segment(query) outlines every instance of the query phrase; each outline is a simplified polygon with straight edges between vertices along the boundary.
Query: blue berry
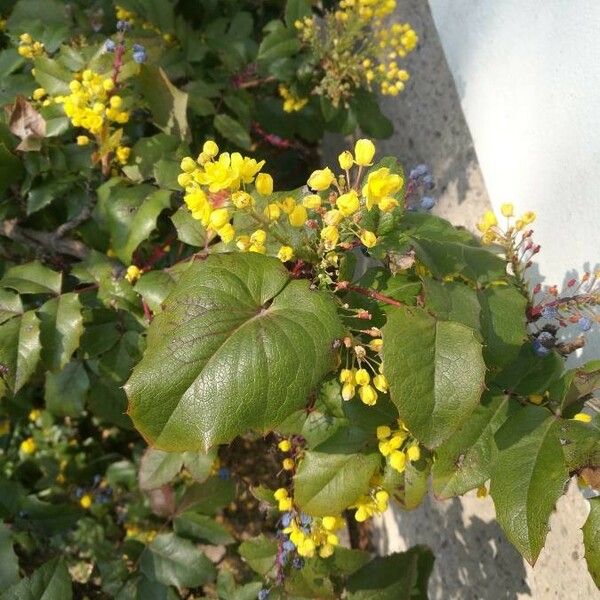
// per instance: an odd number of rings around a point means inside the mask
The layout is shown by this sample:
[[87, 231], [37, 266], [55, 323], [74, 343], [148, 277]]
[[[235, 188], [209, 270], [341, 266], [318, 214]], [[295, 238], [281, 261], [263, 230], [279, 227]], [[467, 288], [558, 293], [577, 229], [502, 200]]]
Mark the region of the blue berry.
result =
[[413, 179], [417, 179], [417, 178], [428, 174], [429, 170], [426, 164], [419, 164], [411, 170], [410, 174], [410, 178]]
[[229, 480], [230, 478], [230, 473], [229, 469], [225, 467], [221, 467], [218, 472], [218, 477], [222, 480]]
[[301, 513], [300, 520], [301, 525], [306, 527], [312, 523], [312, 517], [304, 513]]
[[302, 569], [304, 565], [304, 560], [300, 557], [295, 557], [292, 562], [292, 568], [296, 569], [297, 570]]
[[147, 57], [145, 47], [139, 44], [134, 44], [132, 49], [133, 51], [133, 58], [135, 62], [140, 63], [144, 63]]
[[435, 200], [432, 197], [426, 196], [422, 198], [421, 203], [421, 208], [424, 210], [431, 210], [435, 204]]
[[284, 513], [281, 518], [281, 522], [283, 527], [287, 527], [291, 524], [292, 518], [292, 514], [288, 512], [289, 513]]
[[257, 600], [265, 600], [268, 598], [269, 594], [269, 590], [262, 588], [264, 589], [259, 590], [257, 597]]
[[585, 332], [589, 331], [592, 327], [592, 320], [587, 317], [581, 317], [578, 322], [578, 325], [581, 331]]
[[533, 341], [533, 349], [536, 355], [542, 357], [546, 356], [550, 353], [550, 349], [547, 348], [542, 345], [539, 340], [538, 341], [537, 339]]
[[294, 551], [296, 547], [293, 542], [290, 541], [292, 540], [286, 540], [283, 544], [283, 550], [286, 552], [290, 552]]
[[107, 52], [111, 53], [115, 51], [116, 46], [115, 42], [111, 39], [110, 38], [105, 40], [104, 45], [104, 51]]
[[423, 185], [424, 185], [426, 189], [431, 189], [435, 186], [433, 178], [430, 174], [428, 174], [423, 177]]
[[557, 308], [554, 306], [547, 305], [549, 306], [546, 306], [542, 309], [541, 314], [544, 318], [549, 319], [553, 319], [557, 318], [558, 314]]
[[116, 26], [117, 30], [120, 31], [124, 32], [130, 30], [131, 26], [129, 22], [124, 20], [118, 20]]

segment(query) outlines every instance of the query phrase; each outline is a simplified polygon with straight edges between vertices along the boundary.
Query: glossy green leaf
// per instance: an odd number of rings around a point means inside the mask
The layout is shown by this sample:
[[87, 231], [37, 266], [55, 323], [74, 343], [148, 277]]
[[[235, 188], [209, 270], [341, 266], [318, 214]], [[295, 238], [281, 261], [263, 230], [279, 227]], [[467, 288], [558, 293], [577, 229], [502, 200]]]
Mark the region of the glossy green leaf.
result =
[[45, 56], [41, 56], [34, 59], [35, 75], [36, 80], [46, 91], [49, 95], [55, 95], [70, 94], [69, 82], [74, 79], [73, 74], [62, 66], [54, 59]]
[[215, 116], [213, 123], [216, 130], [227, 140], [244, 149], [249, 149], [251, 145], [251, 138], [246, 128], [238, 121], [226, 114], [222, 113]]
[[209, 478], [203, 482], [194, 484], [188, 487], [179, 504], [178, 509], [179, 514], [193, 508], [197, 512], [208, 515], [213, 515], [221, 510], [225, 506], [234, 501], [236, 494], [236, 487], [232, 480], [223, 480], [217, 476]]
[[258, 50], [257, 60], [264, 63], [272, 63], [279, 59], [290, 56], [299, 50], [300, 46], [300, 42], [294, 28], [287, 28], [279, 21], [263, 39]]
[[250, 429], [267, 430], [304, 405], [310, 392], [333, 366], [332, 344], [343, 332], [333, 300], [324, 292], [310, 291], [306, 281], [290, 281], [286, 270], [278, 260], [254, 254], [222, 254], [191, 264], [165, 302], [164, 310], [154, 318], [149, 328], [147, 350], [125, 387], [130, 401], [129, 414], [140, 431], [154, 446], [171, 451], [197, 450], [228, 441]]
[[254, 571], [263, 576], [267, 575], [274, 568], [277, 552], [277, 541], [273, 539], [268, 539], [263, 535], [244, 541], [239, 547], [240, 556], [245, 560]]
[[159, 534], [143, 552], [140, 561], [140, 571], [151, 580], [157, 581], [166, 585], [173, 585], [179, 587], [197, 587], [214, 580], [216, 576], [216, 569], [208, 558], [190, 542], [172, 533]]
[[20, 297], [17, 293], [5, 288], [0, 288], [0, 324], [3, 323], [12, 318], [23, 314], [23, 305]]
[[403, 553], [395, 553], [385, 557], [376, 557], [349, 578], [347, 587], [348, 591], [348, 600], [424, 600], [428, 599], [427, 588], [428, 580], [433, 568], [434, 556], [428, 548], [423, 546], [416, 546]]
[[33, 573], [30, 577], [26, 578], [0, 594], [0, 600], [70, 600], [73, 598], [71, 580], [65, 562], [60, 558], [55, 558], [37, 569]]
[[583, 540], [585, 551], [585, 557], [590, 575], [591, 575], [597, 587], [600, 587], [600, 497], [596, 497], [589, 500], [590, 510], [586, 521], [582, 528], [583, 534]]
[[6, 271], [0, 282], [0, 287], [11, 288], [22, 294], [36, 294], [45, 293], [58, 294], [60, 293], [62, 277], [61, 273], [52, 270], [44, 266], [38, 261], [34, 261], [12, 267]]
[[314, 516], [323, 516], [341, 514], [345, 508], [354, 504], [360, 496], [364, 495], [369, 490], [369, 482], [380, 463], [380, 457], [379, 453], [363, 454], [350, 452], [337, 454], [313, 451], [307, 451], [299, 465], [294, 480], [294, 498], [303, 511]]
[[178, 239], [183, 242], [192, 246], [203, 247], [206, 239], [206, 230], [201, 224], [199, 220], [194, 219], [190, 211], [187, 207], [181, 207], [170, 217], [177, 231]]
[[179, 536], [218, 545], [221, 544], [227, 545], [235, 541], [227, 529], [212, 517], [191, 511], [188, 511], [178, 515], [174, 521], [174, 530]]
[[10, 530], [4, 523], [0, 522], [0, 589], [5, 589], [19, 581], [19, 564], [17, 556], [14, 551], [13, 546], [13, 542]]
[[55, 415], [60, 416], [80, 417], [83, 412], [87, 393], [89, 389], [89, 379], [85, 369], [82, 363], [77, 361], [72, 361], [65, 366], [61, 371], [54, 373], [51, 372], [46, 374], [45, 388], [45, 395], [46, 409]]
[[149, 490], [158, 488], [174, 479], [181, 469], [183, 464], [183, 458], [181, 454], [176, 452], [167, 452], [149, 447], [144, 453], [141, 460], [139, 474], [139, 484], [142, 489]]
[[420, 308], [400, 308], [389, 311], [387, 324], [383, 327], [385, 373], [390, 385], [390, 396], [411, 432], [426, 446], [436, 447], [450, 437], [471, 414], [477, 405], [484, 387], [485, 366], [483, 361], [481, 344], [477, 340], [473, 330], [460, 323], [437, 320]]
[[566, 466], [562, 448], [557, 433], [557, 420], [550, 412], [543, 408], [530, 405], [524, 407], [503, 425], [495, 436], [499, 451], [492, 470], [490, 492], [495, 504], [497, 519], [506, 535], [528, 562], [534, 564], [543, 546], [549, 528], [548, 521], [557, 501], [564, 492], [569, 475]]
[[41, 358], [48, 370], [58, 371], [66, 365], [79, 345], [79, 341], [83, 331], [83, 318], [81, 312], [82, 307], [77, 293], [67, 293], [51, 299], [44, 304], [38, 311], [38, 316], [40, 320], [40, 338], [42, 346]]
[[135, 291], [140, 294], [152, 312], [155, 313], [162, 311], [162, 304], [174, 286], [175, 280], [168, 270], [154, 270], [147, 273], [144, 273], [134, 286]]
[[477, 332], [480, 328], [480, 317], [481, 307], [475, 290], [462, 282], [440, 282], [433, 279], [423, 279], [423, 291], [425, 298], [425, 306], [440, 319], [462, 323]]
[[149, 65], [142, 65], [138, 79], [142, 95], [149, 107], [155, 124], [165, 133], [178, 136], [185, 139], [189, 132], [187, 117], [188, 94], [178, 89], [172, 84], [162, 68]]
[[293, 28], [296, 21], [311, 15], [311, 2], [308, 0], [287, 0], [285, 8], [285, 21], [288, 27]]
[[35, 372], [39, 362], [41, 347], [39, 336], [39, 321], [34, 311], [27, 311], [22, 316], [10, 320], [0, 326], [0, 363], [7, 372], [0, 380], [0, 398], [3, 394], [5, 382], [13, 393], [18, 392]]
[[485, 341], [483, 353], [487, 364], [490, 368], [503, 367], [515, 360], [519, 353], [521, 347], [527, 338], [526, 317], [527, 298], [514, 286], [502, 286], [488, 287], [478, 292], [481, 308], [481, 326]]
[[463, 494], [481, 485], [490, 478], [493, 463], [497, 455], [497, 449], [494, 434], [506, 420], [511, 406], [508, 395], [497, 393], [485, 393], [481, 405], [477, 406], [470, 417], [454, 435], [436, 449], [436, 458], [432, 470], [433, 491], [439, 498], [447, 498]]

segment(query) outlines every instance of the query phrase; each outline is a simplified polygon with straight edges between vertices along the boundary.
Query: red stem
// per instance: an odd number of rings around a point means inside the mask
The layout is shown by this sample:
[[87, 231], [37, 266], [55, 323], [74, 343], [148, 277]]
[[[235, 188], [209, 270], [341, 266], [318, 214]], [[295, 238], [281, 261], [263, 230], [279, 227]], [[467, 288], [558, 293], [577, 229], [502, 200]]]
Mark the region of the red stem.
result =
[[357, 286], [349, 285], [343, 289], [350, 290], [390, 305], [398, 307], [402, 307], [406, 306], [406, 304], [384, 295], [374, 290]]

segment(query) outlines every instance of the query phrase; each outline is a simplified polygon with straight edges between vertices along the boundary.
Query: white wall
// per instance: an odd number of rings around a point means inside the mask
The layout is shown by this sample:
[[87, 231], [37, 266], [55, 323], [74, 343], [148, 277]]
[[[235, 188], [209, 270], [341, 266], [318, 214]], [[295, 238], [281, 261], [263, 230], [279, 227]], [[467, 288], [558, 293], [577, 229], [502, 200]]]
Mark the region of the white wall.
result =
[[[600, 0], [430, 0], [431, 9], [459, 94], [491, 200], [496, 210], [502, 202], [512, 201], [520, 211], [533, 210], [539, 214], [535, 227], [535, 240], [543, 246], [539, 256], [540, 276], [544, 283], [562, 285], [567, 272], [570, 277], [598, 267], [600, 262]], [[600, 358], [600, 326], [596, 325], [582, 359]]]

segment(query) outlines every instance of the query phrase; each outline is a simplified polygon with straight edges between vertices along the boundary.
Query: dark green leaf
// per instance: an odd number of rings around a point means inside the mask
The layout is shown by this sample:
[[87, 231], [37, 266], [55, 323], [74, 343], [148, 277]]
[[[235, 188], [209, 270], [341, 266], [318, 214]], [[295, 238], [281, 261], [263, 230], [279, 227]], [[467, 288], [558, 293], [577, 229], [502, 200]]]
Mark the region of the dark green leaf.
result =
[[156, 270], [143, 274], [134, 287], [135, 291], [142, 296], [153, 313], [161, 312], [164, 301], [174, 286], [175, 282], [174, 278], [170, 275], [168, 271], [160, 271]]
[[158, 488], [174, 479], [181, 469], [183, 462], [183, 456], [179, 453], [173, 453], [165, 452], [152, 448], [148, 448], [142, 457], [140, 465], [139, 478], [139, 483], [141, 488], [147, 490]]
[[252, 569], [260, 575], [265, 576], [272, 570], [275, 565], [275, 561], [277, 553], [277, 541], [272, 539], [268, 539], [263, 535], [244, 541], [239, 547], [240, 556], [249, 564]]
[[288, 27], [293, 28], [295, 21], [303, 19], [303, 18], [311, 15], [311, 4], [309, 0], [287, 0], [285, 10], [285, 21]]
[[476, 291], [462, 282], [450, 282], [444, 283], [431, 279], [423, 279], [423, 290], [425, 297], [426, 307], [434, 313], [440, 319], [459, 322], [476, 331], [480, 330], [480, 314], [481, 310]]
[[186, 511], [178, 516], [174, 522], [174, 530], [179, 536], [218, 545], [222, 544], [226, 545], [234, 542], [234, 539], [224, 526], [219, 523], [212, 517], [191, 511]]
[[[125, 386], [130, 402], [129, 413], [137, 427], [154, 446], [173, 451], [197, 450], [228, 441], [251, 428], [262, 430], [273, 428], [287, 416], [304, 405], [310, 391], [314, 389], [333, 364], [332, 344], [343, 332], [333, 301], [326, 293], [309, 290], [306, 281], [290, 281], [286, 270], [278, 260], [254, 254], [220, 254], [191, 264], [165, 302], [164, 310], [153, 319], [148, 331], [148, 349]], [[303, 375], [291, 379], [291, 372]]]
[[1, 594], [0, 600], [72, 600], [72, 589], [71, 580], [66, 566], [63, 559], [57, 558], [46, 563], [35, 571], [31, 576], [21, 581]]
[[58, 294], [60, 293], [62, 277], [60, 273], [47, 268], [38, 261], [35, 261], [12, 267], [6, 271], [3, 277], [0, 281], [0, 287], [5, 287], [14, 289], [22, 294], [32, 294], [47, 293]]
[[0, 589], [5, 589], [19, 581], [19, 565], [17, 556], [14, 551], [12, 537], [9, 529], [5, 524], [0, 522]]
[[215, 116], [213, 123], [215, 128], [225, 139], [244, 149], [249, 149], [251, 145], [251, 138], [246, 128], [238, 121], [226, 114], [222, 113]]
[[44, 56], [34, 59], [35, 75], [36, 81], [45, 89], [48, 94], [53, 95], [70, 94], [69, 84], [73, 77], [72, 73], [60, 65], [57, 61]]
[[213, 515], [235, 499], [235, 486], [231, 480], [223, 480], [218, 477], [211, 477], [205, 481], [189, 486], [181, 500], [178, 509], [179, 514], [193, 508], [194, 510], [203, 514]]
[[47, 410], [58, 416], [80, 417], [84, 409], [85, 400], [89, 387], [89, 379], [82, 363], [74, 361], [67, 364], [62, 371], [54, 373], [47, 373], [45, 385], [45, 400]]
[[0, 288], [0, 324], [12, 318], [23, 314], [23, 307], [21, 299], [17, 293], [5, 288]]
[[199, 221], [193, 218], [190, 210], [185, 207], [181, 207], [170, 217], [177, 231], [178, 239], [183, 242], [192, 246], [203, 247], [205, 243], [206, 235], [206, 231]]

